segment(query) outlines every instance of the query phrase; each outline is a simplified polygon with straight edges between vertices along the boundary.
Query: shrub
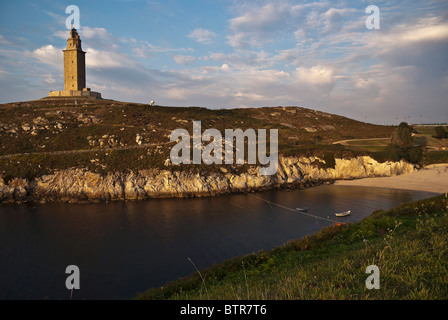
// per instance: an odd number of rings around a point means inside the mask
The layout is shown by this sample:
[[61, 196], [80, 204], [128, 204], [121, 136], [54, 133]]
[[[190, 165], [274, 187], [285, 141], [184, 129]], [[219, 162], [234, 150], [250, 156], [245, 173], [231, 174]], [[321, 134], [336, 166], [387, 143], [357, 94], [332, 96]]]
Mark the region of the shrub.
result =
[[423, 152], [421, 148], [417, 147], [413, 147], [406, 150], [403, 150], [403, 158], [407, 161], [411, 163], [416, 164], [421, 162], [423, 158]]
[[325, 161], [327, 169], [328, 168], [332, 168], [334, 169], [336, 164], [334, 154], [332, 153], [325, 153], [323, 159]]
[[424, 157], [424, 164], [426, 165], [436, 163], [447, 163], [448, 161], [448, 152], [446, 151], [433, 151], [429, 152], [425, 152]]
[[412, 130], [410, 126], [406, 123], [402, 122], [392, 135], [391, 139], [391, 143], [403, 148], [410, 147], [412, 144]]
[[444, 139], [448, 138], [448, 133], [443, 126], [439, 126], [434, 129], [435, 131], [435, 135], [433, 137], [437, 139]]
[[397, 145], [393, 144], [389, 144], [383, 151], [375, 152], [372, 154], [373, 158], [379, 162], [391, 161], [395, 162], [400, 161], [401, 157], [401, 151], [399, 147]]
[[394, 144], [390, 144], [383, 150], [385, 151], [376, 152], [372, 154], [373, 158], [379, 162], [392, 161], [397, 162], [403, 159], [408, 162], [415, 164], [420, 163], [423, 159], [423, 152], [421, 148], [417, 147], [410, 147], [404, 148]]

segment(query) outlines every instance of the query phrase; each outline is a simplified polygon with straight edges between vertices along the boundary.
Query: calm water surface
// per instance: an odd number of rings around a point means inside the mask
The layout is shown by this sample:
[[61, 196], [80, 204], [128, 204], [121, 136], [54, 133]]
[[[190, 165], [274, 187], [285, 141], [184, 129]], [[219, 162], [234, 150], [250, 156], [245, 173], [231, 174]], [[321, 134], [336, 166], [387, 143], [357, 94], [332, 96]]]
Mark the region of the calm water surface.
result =
[[[188, 257], [201, 269], [232, 257], [271, 248], [316, 232], [331, 223], [312, 218], [271, 205], [247, 194], [220, 197], [188, 199], [158, 199], [140, 202], [120, 202], [105, 204], [77, 205], [61, 204], [0, 206], [0, 299], [69, 299], [70, 293], [65, 287], [67, 265], [77, 265], [80, 269], [81, 289], [74, 292], [73, 299], [122, 299], [133, 298], [134, 294], [196, 272]], [[347, 222], [355, 222], [367, 216], [377, 209], [388, 209], [405, 202], [430, 197], [431, 193], [388, 189], [329, 185], [291, 192], [273, 191], [255, 193], [256, 196], [291, 208], [308, 207], [310, 213]], [[351, 209], [353, 216], [344, 218], [334, 218], [334, 213]]]

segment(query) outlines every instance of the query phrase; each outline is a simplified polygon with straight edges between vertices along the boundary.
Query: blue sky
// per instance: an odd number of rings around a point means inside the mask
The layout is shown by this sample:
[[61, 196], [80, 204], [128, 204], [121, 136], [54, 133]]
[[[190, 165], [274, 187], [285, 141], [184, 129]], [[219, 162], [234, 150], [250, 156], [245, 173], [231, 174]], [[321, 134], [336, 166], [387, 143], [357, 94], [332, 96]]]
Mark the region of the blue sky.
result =
[[[161, 105], [219, 108], [280, 106], [301, 106], [342, 115], [368, 122], [392, 124], [405, 120], [411, 122], [447, 122], [448, 115], [448, 1], [359, 1], [225, 0], [179, 0], [157, 1], [122, 0], [108, 1], [0, 0], [0, 103], [38, 99], [47, 95], [49, 90], [63, 90], [62, 54], [68, 35], [65, 10], [68, 5], [77, 5], [80, 10], [80, 33], [87, 56], [87, 86], [111, 99], [147, 103], [152, 100]], [[370, 4], [380, 8], [380, 30], [369, 30], [364, 26], [368, 15], [365, 11]]]

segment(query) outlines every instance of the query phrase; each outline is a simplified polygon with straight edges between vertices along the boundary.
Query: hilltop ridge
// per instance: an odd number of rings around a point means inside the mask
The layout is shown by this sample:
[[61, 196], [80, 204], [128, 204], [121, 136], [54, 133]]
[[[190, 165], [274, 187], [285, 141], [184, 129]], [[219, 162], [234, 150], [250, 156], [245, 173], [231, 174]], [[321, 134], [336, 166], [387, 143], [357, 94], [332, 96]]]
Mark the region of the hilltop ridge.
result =
[[[22, 201], [102, 201], [132, 199], [144, 199], [163, 196], [186, 196], [213, 195], [244, 190], [254, 190], [278, 187], [305, 187], [340, 178], [357, 178], [369, 176], [399, 174], [413, 171], [413, 165], [398, 162], [378, 163], [370, 157], [368, 152], [349, 149], [342, 145], [333, 143], [342, 139], [383, 138], [391, 135], [393, 127], [368, 124], [340, 116], [300, 107], [273, 107], [226, 109], [211, 109], [196, 107], [166, 107], [106, 100], [76, 99], [43, 99], [34, 101], [12, 103], [0, 105], [0, 198], [7, 202]], [[226, 129], [277, 129], [279, 137], [279, 153], [282, 163], [289, 163], [280, 167], [273, 177], [261, 177], [255, 170], [257, 166], [248, 164], [236, 165], [173, 165], [170, 161], [170, 152], [175, 143], [170, 141], [171, 132], [175, 129], [184, 129], [191, 133], [193, 121], [201, 121], [203, 130], [214, 128], [224, 133]]]
[[149, 143], [158, 144], [169, 142], [169, 134], [173, 129], [184, 128], [191, 132], [191, 121], [202, 121], [202, 129], [215, 128], [221, 131], [232, 128], [252, 129], [279, 129], [279, 152], [288, 154], [321, 147], [332, 148], [327, 146], [338, 140], [360, 138], [382, 138], [390, 136], [394, 127], [368, 124], [340, 116], [300, 107], [269, 107], [240, 109], [211, 109], [196, 107], [166, 107], [106, 100], [74, 99], [44, 99], [34, 101], [0, 104], [0, 135], [2, 143], [0, 147], [0, 155], [75, 150], [92, 150], [96, 148], [126, 146]]

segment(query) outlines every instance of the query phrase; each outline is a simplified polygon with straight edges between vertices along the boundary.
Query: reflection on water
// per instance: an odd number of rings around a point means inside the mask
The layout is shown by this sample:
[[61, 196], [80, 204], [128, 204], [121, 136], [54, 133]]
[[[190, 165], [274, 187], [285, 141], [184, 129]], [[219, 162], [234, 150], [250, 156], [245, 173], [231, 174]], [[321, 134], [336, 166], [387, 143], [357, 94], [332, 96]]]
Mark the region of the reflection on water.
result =
[[[330, 223], [289, 211], [268, 203], [246, 194], [219, 197], [188, 199], [157, 199], [139, 202], [119, 202], [106, 204], [76, 205], [59, 204], [0, 206], [0, 299], [68, 299], [71, 295], [65, 287], [65, 270], [68, 265], [77, 265], [81, 272], [81, 289], [74, 292], [73, 299], [127, 299], [147, 289], [195, 272], [188, 257], [201, 269], [232, 257], [271, 248], [315, 232]], [[367, 216], [377, 209], [388, 209], [401, 203], [429, 197], [430, 193], [374, 188], [343, 186], [321, 186], [292, 192], [276, 191], [259, 192], [256, 196], [291, 208], [308, 207], [311, 214], [334, 219], [334, 212], [352, 210], [352, 217], [336, 218], [348, 222], [355, 222]]]

